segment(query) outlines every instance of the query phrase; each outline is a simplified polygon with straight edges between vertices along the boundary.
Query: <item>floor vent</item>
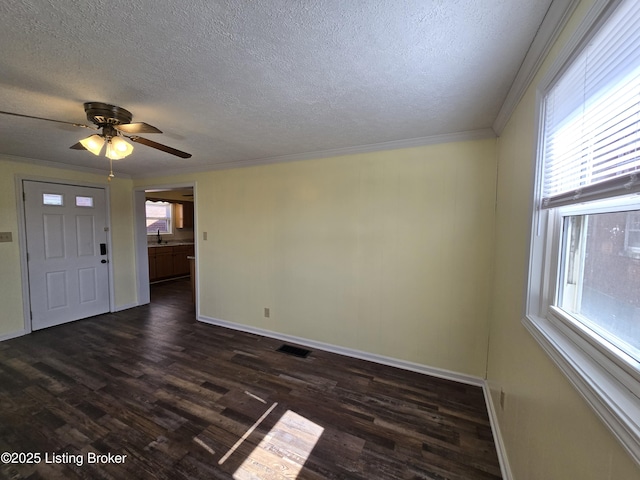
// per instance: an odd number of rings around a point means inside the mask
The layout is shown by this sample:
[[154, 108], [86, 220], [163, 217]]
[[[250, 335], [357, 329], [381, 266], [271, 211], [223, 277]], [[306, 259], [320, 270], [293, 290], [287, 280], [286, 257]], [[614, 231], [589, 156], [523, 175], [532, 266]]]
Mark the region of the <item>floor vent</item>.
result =
[[276, 351], [284, 353], [302, 358], [306, 358], [312, 351], [305, 349], [285, 344], [280, 347]]

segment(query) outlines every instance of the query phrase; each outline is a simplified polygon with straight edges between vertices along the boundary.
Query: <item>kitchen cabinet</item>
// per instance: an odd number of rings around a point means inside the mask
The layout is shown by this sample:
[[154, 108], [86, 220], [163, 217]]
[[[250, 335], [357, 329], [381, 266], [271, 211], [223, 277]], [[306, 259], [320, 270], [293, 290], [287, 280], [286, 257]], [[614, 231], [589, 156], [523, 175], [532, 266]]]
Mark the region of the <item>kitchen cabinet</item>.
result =
[[148, 255], [149, 273], [149, 277], [150, 281], [154, 281], [158, 278], [156, 266], [156, 248], [148, 248]]
[[176, 246], [178, 247], [173, 247], [172, 258], [173, 275], [180, 276], [185, 276], [190, 274], [188, 257], [194, 255], [194, 246]]
[[173, 247], [153, 247], [156, 251], [156, 274], [159, 279], [165, 278], [172, 277], [174, 273], [173, 266]]
[[196, 304], [196, 271], [195, 256], [189, 256], [188, 258], [190, 269], [190, 278], [192, 297], [192, 302]]
[[193, 202], [175, 203], [175, 215], [176, 217], [175, 222], [176, 228], [180, 229], [187, 228], [193, 228], [194, 224], [194, 206]]
[[194, 255], [194, 244], [188, 245], [164, 246], [153, 246], [148, 248], [149, 268], [149, 278], [151, 282], [155, 281], [190, 275], [188, 257]]

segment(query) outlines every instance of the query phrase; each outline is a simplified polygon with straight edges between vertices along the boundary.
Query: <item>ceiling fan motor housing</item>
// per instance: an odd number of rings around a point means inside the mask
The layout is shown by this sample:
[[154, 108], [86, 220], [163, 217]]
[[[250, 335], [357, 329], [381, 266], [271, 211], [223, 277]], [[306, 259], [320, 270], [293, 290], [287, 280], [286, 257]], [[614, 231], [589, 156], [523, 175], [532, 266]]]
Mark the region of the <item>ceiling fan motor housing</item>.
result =
[[86, 102], [84, 105], [85, 112], [89, 121], [101, 127], [131, 123], [133, 116], [130, 112], [125, 109], [120, 107], [99, 102]]
[[[158, 128], [143, 122], [131, 123], [133, 116], [128, 110], [120, 107], [100, 102], [85, 102], [84, 107], [87, 118], [90, 122], [96, 125], [101, 132], [94, 135], [104, 138], [109, 142], [114, 138], [125, 137], [134, 142], [183, 158], [191, 158], [191, 154], [176, 149], [139, 136], [138, 133], [163, 133]], [[76, 127], [93, 128], [89, 126], [67, 121], [10, 112], [0, 110], [0, 114], [66, 124]], [[81, 141], [69, 148], [76, 150], [88, 150]]]

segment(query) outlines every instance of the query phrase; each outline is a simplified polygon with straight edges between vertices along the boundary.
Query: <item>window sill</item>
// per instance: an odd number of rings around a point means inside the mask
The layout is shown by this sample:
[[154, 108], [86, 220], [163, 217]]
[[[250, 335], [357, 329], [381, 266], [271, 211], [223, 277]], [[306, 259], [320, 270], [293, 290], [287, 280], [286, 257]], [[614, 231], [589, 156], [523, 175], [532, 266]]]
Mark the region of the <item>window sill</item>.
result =
[[632, 392], [640, 388], [639, 382], [624, 369], [614, 362], [562, 321], [553, 321], [535, 316], [526, 316], [522, 322], [526, 328], [608, 427], [638, 464], [640, 464], [640, 398]]

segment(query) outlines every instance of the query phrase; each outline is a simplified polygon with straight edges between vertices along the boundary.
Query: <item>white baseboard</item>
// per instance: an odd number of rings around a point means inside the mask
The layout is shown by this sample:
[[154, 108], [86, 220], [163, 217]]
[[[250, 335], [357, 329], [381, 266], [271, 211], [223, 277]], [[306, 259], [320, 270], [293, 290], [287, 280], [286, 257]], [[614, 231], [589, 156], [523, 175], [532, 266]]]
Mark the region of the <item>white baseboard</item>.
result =
[[[18, 331], [0, 335], [0, 342], [25, 335], [32, 332], [22, 329]], [[115, 307], [113, 311], [114, 313], [117, 312], [133, 308], [140, 306], [139, 304], [135, 303], [127, 304]]]
[[384, 356], [349, 348], [326, 343], [245, 325], [200, 315], [197, 319], [201, 322], [276, 339], [301, 345], [321, 350], [398, 368], [471, 385], [483, 387], [485, 382], [482, 378], [428, 366], [391, 357]]
[[502, 476], [503, 480], [513, 480], [513, 478], [507, 456], [504, 442], [499, 425], [495, 407], [488, 382], [485, 379], [483, 386], [483, 390], [491, 427], [496, 448]]
[[[263, 336], [346, 356], [419, 373], [466, 384], [482, 387], [501, 470], [503, 480], [513, 480], [497, 418], [496, 412], [488, 383], [483, 378], [428, 366], [421, 364], [344, 347], [249, 326], [200, 315], [197, 319], [201, 322], [222, 327]], [[0, 342], [25, 335], [27, 331], [23, 329], [18, 331], [0, 335]], [[135, 304], [128, 304], [117, 307], [116, 312], [139, 306]]]
[[19, 337], [27, 334], [28, 332], [24, 329], [18, 331], [0, 335], [0, 342], [11, 339]]
[[200, 315], [196, 318], [201, 322], [253, 334], [259, 335], [351, 357], [415, 372], [479, 387], [483, 389], [484, 396], [502, 475], [503, 480], [513, 480], [494, 406], [487, 381], [480, 377], [460, 373], [394, 358], [334, 345], [263, 329]]

